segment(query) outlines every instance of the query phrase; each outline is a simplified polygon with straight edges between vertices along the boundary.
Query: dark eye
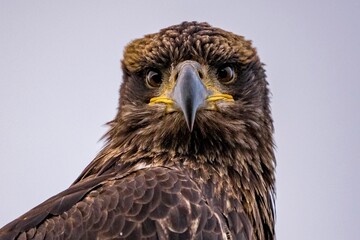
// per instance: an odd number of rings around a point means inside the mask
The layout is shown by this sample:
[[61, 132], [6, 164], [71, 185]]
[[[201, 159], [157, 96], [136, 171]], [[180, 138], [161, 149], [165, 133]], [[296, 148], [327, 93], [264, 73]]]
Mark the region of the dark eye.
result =
[[217, 73], [219, 81], [224, 84], [228, 84], [234, 81], [235, 77], [235, 73], [233, 68], [230, 66], [227, 66], [219, 68]]
[[156, 88], [160, 87], [160, 86], [162, 82], [162, 77], [160, 72], [155, 70], [149, 70], [146, 75], [146, 83], [149, 88]]

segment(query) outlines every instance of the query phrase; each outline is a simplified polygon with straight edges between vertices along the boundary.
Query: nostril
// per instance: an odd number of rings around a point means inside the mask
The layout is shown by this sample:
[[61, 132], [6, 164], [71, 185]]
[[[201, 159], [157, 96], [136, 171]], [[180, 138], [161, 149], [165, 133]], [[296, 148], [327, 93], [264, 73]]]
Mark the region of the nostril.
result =
[[201, 78], [199, 79], [203, 79], [203, 74], [199, 69], [198, 72], [198, 76]]

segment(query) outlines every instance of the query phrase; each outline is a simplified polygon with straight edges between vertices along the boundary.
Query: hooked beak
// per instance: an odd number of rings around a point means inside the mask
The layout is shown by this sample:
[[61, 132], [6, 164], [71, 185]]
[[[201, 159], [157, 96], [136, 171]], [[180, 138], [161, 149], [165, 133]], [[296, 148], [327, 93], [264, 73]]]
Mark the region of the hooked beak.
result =
[[188, 127], [191, 133], [193, 129], [196, 113], [199, 108], [205, 101], [208, 95], [207, 89], [205, 87], [199, 75], [200, 66], [197, 62], [191, 61], [184, 61], [179, 68], [178, 76], [176, 80], [176, 84], [171, 94], [172, 99], [175, 101], [176, 105], [180, 108], [183, 113]]
[[197, 112], [202, 105], [205, 110], [219, 111], [215, 102], [222, 101], [229, 101], [233, 102], [234, 100], [232, 96], [228, 94], [219, 92], [219, 90], [213, 87], [207, 88], [204, 84], [202, 78], [201, 80], [203, 74], [201, 66], [197, 61], [188, 60], [181, 63], [175, 68], [176, 74], [175, 85], [170, 92], [164, 91], [164, 93], [159, 96], [151, 98], [148, 105], [164, 104], [167, 106], [166, 113], [169, 113], [180, 110], [183, 114], [189, 131], [192, 132], [194, 125]]

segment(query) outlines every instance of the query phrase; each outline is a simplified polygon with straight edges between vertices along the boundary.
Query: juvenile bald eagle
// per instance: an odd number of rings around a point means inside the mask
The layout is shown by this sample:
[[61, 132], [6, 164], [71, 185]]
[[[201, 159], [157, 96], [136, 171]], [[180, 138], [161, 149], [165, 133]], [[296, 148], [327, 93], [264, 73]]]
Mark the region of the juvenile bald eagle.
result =
[[125, 49], [122, 62], [123, 82], [120, 91], [119, 111], [114, 120], [109, 123], [110, 129], [106, 136], [107, 142], [104, 148], [69, 188], [46, 201], [0, 229], [0, 239], [220, 239], [244, 239], [269, 240], [274, 239], [274, 174], [275, 160], [273, 152], [273, 127], [269, 104], [269, 92], [264, 70], [256, 51], [247, 40], [242, 37], [204, 23], [185, 22], [162, 30], [158, 33], [147, 35], [130, 43]]

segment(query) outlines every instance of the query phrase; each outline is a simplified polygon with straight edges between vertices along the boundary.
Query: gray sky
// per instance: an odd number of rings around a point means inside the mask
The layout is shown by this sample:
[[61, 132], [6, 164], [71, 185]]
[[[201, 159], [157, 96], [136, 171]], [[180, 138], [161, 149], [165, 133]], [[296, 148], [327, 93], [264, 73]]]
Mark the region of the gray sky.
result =
[[0, 3], [0, 227], [70, 185], [101, 148], [102, 142], [97, 140], [108, 130], [103, 124], [112, 119], [116, 112], [119, 87], [122, 75], [119, 64], [125, 44], [147, 33], [157, 32], [161, 28], [188, 20], [206, 21], [213, 25], [233, 32], [252, 40], [265, 64], [272, 93], [272, 107], [276, 130], [277, 156], [277, 239], [357, 239], [360, 223], [360, 140], [360, 95], [359, 91], [360, 21], [360, 0], [334, 1], [250, 1], [164, 1], [23, 1], [5, 0]]

